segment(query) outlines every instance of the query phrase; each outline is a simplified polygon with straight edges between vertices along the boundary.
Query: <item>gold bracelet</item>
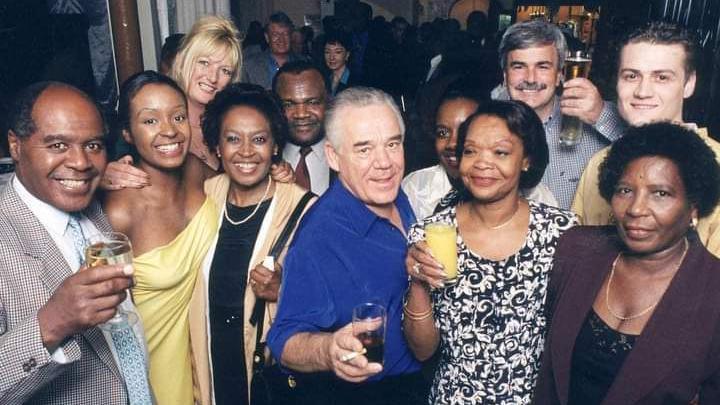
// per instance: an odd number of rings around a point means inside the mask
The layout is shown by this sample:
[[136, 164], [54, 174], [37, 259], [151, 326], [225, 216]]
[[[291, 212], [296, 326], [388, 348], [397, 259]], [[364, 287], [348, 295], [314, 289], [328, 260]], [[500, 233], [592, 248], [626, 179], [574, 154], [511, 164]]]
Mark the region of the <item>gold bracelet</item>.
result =
[[432, 309], [430, 309], [426, 312], [420, 313], [412, 313], [407, 310], [405, 307], [404, 312], [404, 313], [407, 319], [413, 321], [422, 321], [432, 317], [433, 313]]
[[414, 321], [418, 321], [426, 319], [432, 316], [433, 311], [432, 306], [427, 310], [422, 312], [414, 312], [408, 308], [408, 300], [406, 299], [403, 303], [403, 311], [407, 318]]

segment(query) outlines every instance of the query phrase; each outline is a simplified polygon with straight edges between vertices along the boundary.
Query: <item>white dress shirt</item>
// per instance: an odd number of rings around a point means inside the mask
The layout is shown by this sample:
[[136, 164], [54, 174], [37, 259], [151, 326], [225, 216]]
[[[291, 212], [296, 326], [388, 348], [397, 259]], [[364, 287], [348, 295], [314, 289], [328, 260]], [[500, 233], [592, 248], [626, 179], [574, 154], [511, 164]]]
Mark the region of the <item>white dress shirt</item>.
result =
[[[322, 195], [329, 186], [330, 180], [330, 170], [326, 158], [324, 149], [325, 139], [323, 139], [311, 146], [312, 151], [305, 157], [310, 179], [311, 191], [318, 196]], [[288, 142], [285, 146], [283, 152], [283, 157], [292, 167], [295, 171], [300, 160], [300, 146]]]
[[427, 73], [425, 80], [426, 83], [429, 82], [435, 72], [442, 61], [442, 54], [439, 54], [430, 59], [430, 67]]
[[[65, 259], [73, 273], [78, 271], [81, 264], [75, 248], [71, 233], [66, 231], [70, 217], [69, 213], [62, 211], [39, 199], [28, 191], [18, 178], [14, 177], [11, 183], [20, 198], [43, 226], [49, 234]], [[102, 234], [94, 224], [84, 215], [80, 215], [79, 223], [86, 238]], [[136, 336], [145, 350], [145, 359], [148, 359], [142, 324], [138, 316], [138, 321], [133, 327]], [[58, 347], [51, 355], [54, 361], [67, 364], [68, 360], [62, 348]], [[117, 355], [110, 332], [103, 330], [104, 336], [111, 351], [116, 364], [119, 364]], [[136, 312], [129, 293], [126, 299], [118, 308], [130, 312]]]

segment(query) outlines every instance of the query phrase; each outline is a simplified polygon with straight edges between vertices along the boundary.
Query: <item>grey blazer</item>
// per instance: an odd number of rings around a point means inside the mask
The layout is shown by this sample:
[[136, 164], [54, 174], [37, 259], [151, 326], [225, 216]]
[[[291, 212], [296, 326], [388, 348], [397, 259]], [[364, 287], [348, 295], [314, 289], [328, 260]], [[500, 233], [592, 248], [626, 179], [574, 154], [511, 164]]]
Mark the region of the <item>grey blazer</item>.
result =
[[[53, 361], [42, 343], [37, 316], [38, 309], [47, 302], [51, 295], [72, 272], [49, 234], [19, 197], [9, 183], [0, 193], [0, 404], [128, 404], [125, 385], [101, 330], [95, 327], [69, 338], [61, 345], [69, 362], [63, 365]], [[99, 205], [95, 201], [84, 213], [102, 232], [110, 230], [110, 226], [103, 214]]]
[[[270, 56], [270, 49], [253, 54], [246, 59], [243, 64], [241, 78], [241, 82], [259, 85], [268, 90], [272, 90], [272, 83], [274, 76], [270, 74], [269, 60]], [[296, 61], [302, 59], [291, 53], [288, 56], [288, 62]]]

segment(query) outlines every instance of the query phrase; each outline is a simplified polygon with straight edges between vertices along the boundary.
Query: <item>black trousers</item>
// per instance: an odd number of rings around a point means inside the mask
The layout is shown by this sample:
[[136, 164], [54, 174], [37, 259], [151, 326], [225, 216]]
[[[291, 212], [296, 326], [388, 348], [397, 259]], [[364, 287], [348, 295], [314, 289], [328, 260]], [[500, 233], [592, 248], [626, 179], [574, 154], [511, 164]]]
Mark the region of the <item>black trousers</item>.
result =
[[[423, 376], [421, 372], [388, 377], [379, 381], [356, 384], [343, 381], [324, 373], [320, 375], [309, 375], [295, 374], [298, 389], [296, 392], [297, 396], [291, 402], [295, 405], [427, 405], [430, 383]], [[289, 402], [279, 401], [284, 404]]]

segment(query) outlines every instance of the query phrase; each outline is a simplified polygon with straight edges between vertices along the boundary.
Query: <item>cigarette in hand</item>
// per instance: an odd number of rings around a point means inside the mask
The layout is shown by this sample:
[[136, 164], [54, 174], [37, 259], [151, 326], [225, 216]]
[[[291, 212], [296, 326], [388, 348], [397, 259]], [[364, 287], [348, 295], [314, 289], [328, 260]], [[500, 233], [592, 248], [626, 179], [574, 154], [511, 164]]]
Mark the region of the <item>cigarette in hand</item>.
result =
[[340, 358], [340, 361], [345, 363], [350, 361], [357, 357], [359, 355], [363, 355], [367, 353], [367, 349], [363, 347], [360, 351], [356, 352], [352, 352], [344, 355]]

